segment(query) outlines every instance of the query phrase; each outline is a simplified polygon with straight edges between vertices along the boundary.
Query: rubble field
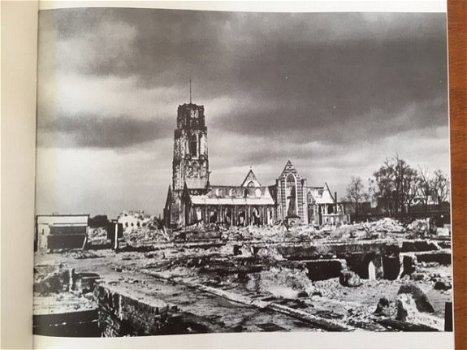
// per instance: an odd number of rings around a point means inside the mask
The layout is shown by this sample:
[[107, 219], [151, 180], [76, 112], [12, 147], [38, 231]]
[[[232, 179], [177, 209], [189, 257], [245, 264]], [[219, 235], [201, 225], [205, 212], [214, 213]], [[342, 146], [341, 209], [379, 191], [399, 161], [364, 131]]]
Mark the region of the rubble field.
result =
[[[452, 291], [450, 236], [429, 234], [420, 222], [405, 226], [389, 217], [375, 222], [320, 228], [304, 225], [287, 228], [281, 224], [264, 227], [224, 227], [215, 225], [195, 226], [176, 231], [143, 229], [125, 233], [117, 250], [111, 249], [102, 230], [94, 230], [88, 236], [88, 244], [83, 250], [50, 252], [46, 254], [35, 254], [34, 317], [47, 317], [47, 326], [36, 327], [38, 334], [58, 335], [57, 324], [69, 324], [74, 331], [60, 330], [73, 336], [114, 336], [222, 332], [302, 331], [450, 331]], [[64, 315], [74, 315], [71, 321], [62, 322]]]

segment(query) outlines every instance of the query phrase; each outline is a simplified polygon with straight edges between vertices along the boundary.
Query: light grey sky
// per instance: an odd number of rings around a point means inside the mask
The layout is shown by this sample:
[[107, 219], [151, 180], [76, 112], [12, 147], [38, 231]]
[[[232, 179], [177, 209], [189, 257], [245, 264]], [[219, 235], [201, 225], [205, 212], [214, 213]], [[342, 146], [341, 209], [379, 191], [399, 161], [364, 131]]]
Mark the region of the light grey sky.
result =
[[389, 157], [397, 153], [415, 167], [449, 170], [449, 159], [445, 14], [411, 13], [268, 14], [109, 8], [47, 10], [40, 12], [38, 123], [37, 212], [109, 214], [112, 218], [125, 209], [142, 209], [151, 214], [161, 213], [171, 178], [173, 143], [177, 106], [189, 101], [189, 79], [193, 79], [193, 102], [204, 105], [208, 134], [211, 180], [212, 184], [240, 184], [251, 165], [262, 184], [273, 184], [289, 158], [310, 185], [319, 186], [325, 182], [342, 197], [351, 176], [369, 177]]

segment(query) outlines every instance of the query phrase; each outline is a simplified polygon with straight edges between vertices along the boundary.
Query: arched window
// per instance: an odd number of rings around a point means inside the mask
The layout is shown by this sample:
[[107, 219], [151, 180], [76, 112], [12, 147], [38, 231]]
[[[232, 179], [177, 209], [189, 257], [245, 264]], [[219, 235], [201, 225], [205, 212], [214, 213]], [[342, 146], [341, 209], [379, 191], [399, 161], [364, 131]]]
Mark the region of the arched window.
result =
[[255, 185], [254, 181], [250, 181], [247, 185], [247, 187], [255, 187]]
[[286, 183], [286, 188], [287, 210], [287, 214], [288, 216], [297, 215], [296, 200], [296, 182], [295, 178], [292, 173], [287, 176]]
[[209, 222], [212, 223], [216, 223], [217, 221], [217, 211], [211, 210], [210, 213], [209, 218]]
[[260, 213], [258, 209], [259, 208], [254, 207], [252, 211], [253, 219], [253, 224], [257, 226], [259, 226], [261, 223]]
[[311, 191], [308, 191], [307, 194], [307, 203], [310, 204], [314, 204], [315, 202], [313, 195]]
[[245, 224], [245, 211], [241, 210], [240, 211], [237, 216], [237, 222], [239, 226], [244, 226]]

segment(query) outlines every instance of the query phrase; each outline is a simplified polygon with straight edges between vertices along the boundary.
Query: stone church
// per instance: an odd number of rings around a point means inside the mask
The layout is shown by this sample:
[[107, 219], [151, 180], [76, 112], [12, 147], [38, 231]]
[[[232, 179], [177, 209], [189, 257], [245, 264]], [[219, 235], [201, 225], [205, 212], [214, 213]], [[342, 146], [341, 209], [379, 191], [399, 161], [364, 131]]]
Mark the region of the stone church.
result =
[[251, 168], [240, 185], [211, 185], [209, 178], [209, 165], [207, 131], [203, 106], [190, 103], [178, 106], [177, 125], [174, 134], [173, 170], [172, 183], [169, 187], [164, 212], [164, 220], [167, 227], [180, 227], [202, 222], [239, 226], [254, 225], [268, 225], [284, 220], [316, 225], [345, 223], [350, 219], [343, 211], [343, 206], [337, 202], [337, 193], [333, 195], [327, 185], [320, 187], [308, 187], [306, 179], [301, 176], [289, 159], [273, 185], [266, 186], [262, 185]]

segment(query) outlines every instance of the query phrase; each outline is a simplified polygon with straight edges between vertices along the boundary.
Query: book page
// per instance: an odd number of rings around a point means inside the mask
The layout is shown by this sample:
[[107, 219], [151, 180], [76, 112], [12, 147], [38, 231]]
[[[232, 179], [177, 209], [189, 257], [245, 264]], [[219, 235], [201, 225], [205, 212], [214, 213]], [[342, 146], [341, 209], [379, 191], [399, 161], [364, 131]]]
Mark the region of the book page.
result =
[[449, 140], [445, 1], [422, 6], [417, 2], [387, 2], [388, 6], [337, 2], [307, 4], [177, 3], [148, 3], [78, 2], [65, 4], [44, 2], [39, 14], [38, 59], [37, 149], [33, 329], [36, 347], [130, 347], [179, 346], [204, 347], [333, 347], [453, 347]]
[[1, 51], [2, 55], [1, 74], [1, 222], [1, 349], [26, 349], [32, 347], [32, 290], [33, 268], [33, 246], [35, 167], [36, 101], [37, 33], [38, 1], [1, 1]]

